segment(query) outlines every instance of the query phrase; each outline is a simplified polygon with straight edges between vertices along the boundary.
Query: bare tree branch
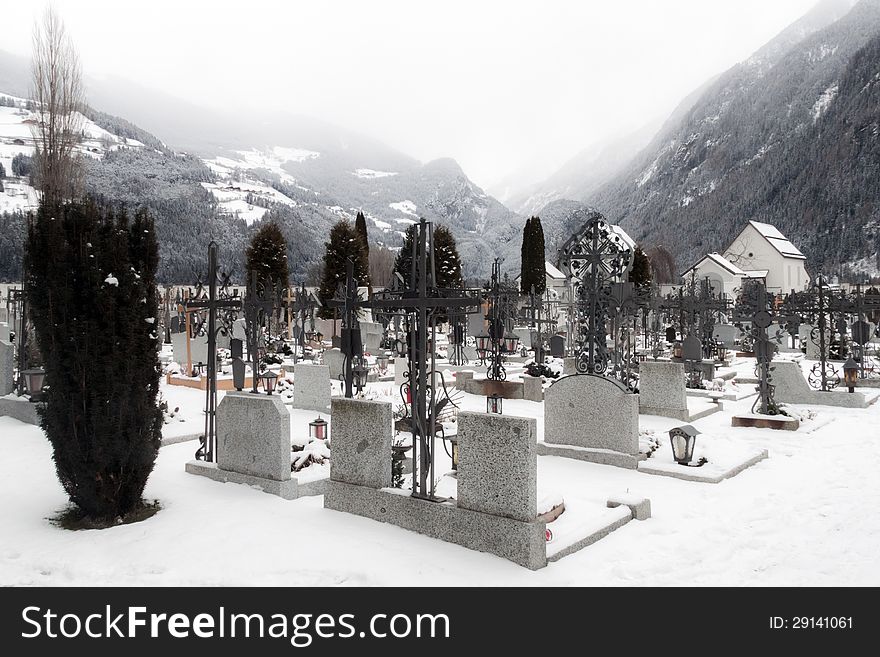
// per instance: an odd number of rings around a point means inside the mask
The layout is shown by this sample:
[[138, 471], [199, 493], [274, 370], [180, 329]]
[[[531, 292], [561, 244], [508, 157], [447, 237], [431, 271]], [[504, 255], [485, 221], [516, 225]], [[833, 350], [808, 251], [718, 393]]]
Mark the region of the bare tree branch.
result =
[[74, 151], [80, 142], [83, 120], [84, 95], [79, 57], [59, 16], [50, 5], [46, 10], [42, 22], [36, 25], [33, 36], [32, 89], [31, 96], [36, 106], [37, 122], [33, 129], [35, 146], [36, 186], [48, 203], [58, 203], [79, 195], [82, 181], [82, 165]]

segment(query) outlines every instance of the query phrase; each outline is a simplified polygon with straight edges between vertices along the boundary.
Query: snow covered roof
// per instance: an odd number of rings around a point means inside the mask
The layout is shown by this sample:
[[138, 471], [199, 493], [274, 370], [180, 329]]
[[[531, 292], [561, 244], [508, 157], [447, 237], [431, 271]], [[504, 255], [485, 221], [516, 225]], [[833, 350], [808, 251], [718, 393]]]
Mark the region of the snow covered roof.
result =
[[763, 270], [745, 270], [744, 275], [748, 278], [756, 279], [757, 278], [765, 278], [769, 275], [769, 270], [765, 269]]
[[688, 269], [681, 275], [684, 276], [701, 265], [705, 261], [708, 259], [714, 262], [727, 271], [736, 276], [747, 276], [747, 274], [740, 268], [718, 253], [714, 252], [706, 255]]
[[636, 242], [631, 238], [625, 230], [618, 225], [614, 224], [609, 224], [613, 230], [623, 241], [628, 247], [630, 251], [634, 251], [636, 246]]
[[806, 259], [806, 257], [775, 227], [769, 224], [749, 220], [749, 224], [755, 228], [780, 254], [787, 258]]
[[545, 261], [545, 271], [546, 275], [553, 279], [564, 280], [566, 277], [561, 271], [548, 261]]

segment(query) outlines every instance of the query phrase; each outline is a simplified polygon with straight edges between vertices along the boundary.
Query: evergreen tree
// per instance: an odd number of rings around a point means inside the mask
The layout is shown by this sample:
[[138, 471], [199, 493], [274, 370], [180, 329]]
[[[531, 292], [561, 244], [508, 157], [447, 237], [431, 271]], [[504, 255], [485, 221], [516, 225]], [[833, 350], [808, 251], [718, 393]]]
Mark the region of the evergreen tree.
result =
[[639, 245], [634, 252], [633, 265], [629, 274], [629, 281], [639, 287], [650, 284], [652, 280], [652, 274], [651, 263], [648, 257]]
[[335, 297], [338, 287], [345, 284], [347, 263], [350, 258], [354, 263], [354, 276], [360, 286], [370, 285], [367, 256], [362, 247], [362, 239], [354, 226], [349, 222], [343, 219], [336, 223], [330, 231], [330, 240], [325, 245], [323, 276], [319, 291], [319, 299], [323, 305], [318, 314], [322, 318], [328, 319], [334, 317], [334, 309], [327, 306], [327, 302]]
[[157, 355], [158, 292], [156, 286], [158, 247], [152, 219], [142, 210], [131, 221], [124, 211], [117, 213], [88, 201], [49, 205], [45, 200], [29, 223], [25, 254], [27, 300], [46, 375], [45, 407], [41, 411], [41, 425], [49, 439], [59, 480], [69, 497], [89, 520], [107, 525], [142, 506], [142, 495], [161, 443], [162, 413], [157, 403], [160, 366]]
[[361, 238], [363, 247], [366, 253], [367, 260], [369, 260], [369, 246], [366, 220], [364, 214], [360, 211], [358, 211], [355, 222], [355, 227], [358, 234]]
[[405, 232], [403, 244], [396, 257], [393, 270], [392, 283], [397, 273], [402, 277], [404, 286], [409, 286], [412, 267], [412, 252], [414, 240], [416, 239], [418, 228], [418, 224], [411, 224]]
[[523, 237], [521, 249], [521, 263], [520, 288], [523, 293], [530, 293], [533, 287], [536, 294], [543, 294], [546, 288], [545, 251], [545, 244], [543, 228], [539, 217], [533, 215], [527, 221], [523, 231]]
[[434, 248], [434, 263], [437, 288], [450, 288], [461, 287], [463, 282], [462, 278], [461, 263], [454, 236], [448, 227], [440, 225], [433, 230]]
[[287, 243], [278, 224], [274, 222], [262, 224], [253, 236], [246, 252], [246, 260], [247, 282], [251, 280], [252, 275], [256, 273], [259, 285], [267, 285], [272, 290], [286, 289], [289, 282]]

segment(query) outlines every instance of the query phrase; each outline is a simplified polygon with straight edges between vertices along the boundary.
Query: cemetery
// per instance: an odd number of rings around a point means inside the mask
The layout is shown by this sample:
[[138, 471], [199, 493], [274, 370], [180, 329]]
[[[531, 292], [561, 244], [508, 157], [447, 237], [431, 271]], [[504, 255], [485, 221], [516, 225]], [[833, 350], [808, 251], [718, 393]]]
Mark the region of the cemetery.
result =
[[[559, 266], [538, 266], [547, 288], [525, 292], [502, 275], [498, 260], [484, 286], [436, 285], [431, 222], [415, 223], [408, 267], [389, 288], [363, 287], [354, 258], [345, 261], [345, 276], [328, 297], [302, 284], [284, 287], [253, 274], [245, 286], [234, 286], [216, 241], [208, 247], [205, 272], [190, 285], [168, 286], [158, 293], [159, 322], [149, 335], [157, 356], [160, 447], [143, 495], [163, 505], [153, 518], [100, 530], [94, 539], [103, 551], [136, 536], [148, 546], [126, 571], [86, 550], [64, 555], [60, 547], [80, 538], [39, 519], [63, 503], [40, 422], [53, 402], [50, 363], [35, 347], [37, 330], [27, 316], [32, 291], [12, 287], [4, 297], [0, 341], [0, 426], [7, 457], [0, 466], [0, 494], [14, 495], [25, 471], [37, 493], [4, 515], [18, 545], [0, 555], [4, 581], [23, 584], [92, 581], [122, 583], [401, 583], [397, 570], [419, 564], [425, 583], [662, 584], [676, 581], [665, 566], [679, 549], [700, 557], [693, 582], [757, 582], [758, 555], [728, 559], [757, 530], [780, 551], [804, 538], [773, 530], [780, 517], [815, 508], [832, 508], [848, 524], [861, 515], [832, 481], [842, 474], [868, 480], [875, 471], [844, 446], [861, 434], [868, 456], [880, 456], [880, 442], [863, 433], [880, 415], [876, 317], [880, 293], [832, 288], [820, 273], [807, 288], [779, 295], [754, 278], [744, 279], [734, 298], [691, 270], [672, 292], [631, 280], [633, 240], [597, 212], [589, 212], [559, 251]], [[846, 547], [861, 553], [869, 547], [832, 536], [814, 548], [819, 559]], [[787, 567], [773, 571], [778, 582], [801, 582]], [[816, 527], [821, 521], [810, 510], [805, 522]]]

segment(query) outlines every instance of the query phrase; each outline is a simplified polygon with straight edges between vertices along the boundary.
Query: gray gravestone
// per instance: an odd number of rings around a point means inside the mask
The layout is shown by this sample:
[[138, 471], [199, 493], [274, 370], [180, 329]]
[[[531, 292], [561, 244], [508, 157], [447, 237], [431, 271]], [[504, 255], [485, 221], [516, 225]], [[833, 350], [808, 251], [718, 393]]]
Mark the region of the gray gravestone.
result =
[[7, 322], [0, 322], [0, 340], [10, 342], [10, 328]]
[[360, 322], [360, 328], [363, 347], [364, 351], [372, 353], [378, 352], [384, 333], [383, 328], [381, 324], [373, 322]]
[[561, 358], [565, 357], [565, 352], [566, 346], [564, 337], [560, 335], [552, 335], [549, 340], [549, 355], [553, 357]]
[[328, 366], [299, 362], [294, 367], [294, 408], [312, 410], [326, 413], [330, 411], [331, 395], [330, 370]]
[[739, 329], [735, 326], [731, 324], [715, 324], [713, 334], [713, 336], [723, 344], [726, 349], [733, 349], [735, 346], [735, 342], [739, 334]]
[[332, 402], [331, 467], [330, 480], [374, 488], [391, 487], [392, 433], [392, 405], [388, 402], [335, 398]]
[[459, 460], [457, 494], [458, 507], [528, 522], [535, 520], [537, 513], [537, 462], [536, 441], [537, 431], [535, 419], [495, 414], [461, 412], [458, 417], [458, 440]]
[[[193, 365], [207, 362], [207, 336], [196, 336], [190, 340], [190, 345], [191, 361]], [[187, 352], [186, 347], [187, 337], [186, 333], [172, 333], [172, 342], [173, 358], [175, 362], [184, 367], [187, 362]]]
[[535, 377], [524, 374], [522, 375], [523, 387], [523, 399], [531, 401], [539, 402], [543, 401], [543, 381], [541, 376]]
[[476, 313], [468, 314], [468, 335], [473, 336], [477, 336], [486, 333], [486, 325], [484, 312], [478, 312]]
[[545, 443], [572, 445], [586, 448], [610, 450], [631, 455], [638, 455], [638, 424], [639, 402], [638, 395], [628, 393], [622, 385], [613, 379], [594, 375], [573, 375], [558, 379], [545, 392]]
[[685, 420], [689, 419], [685, 382], [685, 369], [682, 363], [663, 361], [644, 361], [639, 364], [639, 409], [641, 413], [675, 418]]
[[774, 361], [771, 366], [771, 382], [774, 386], [774, 397], [776, 401], [786, 403], [823, 405], [850, 408], [867, 408], [866, 396], [857, 391], [851, 394], [840, 390], [824, 391], [811, 389], [807, 382], [798, 363], [790, 361]]
[[334, 381], [338, 381], [343, 374], [345, 355], [338, 349], [328, 349], [323, 352], [323, 362], [329, 369], [329, 377]]
[[218, 445], [217, 452], [219, 468], [239, 473], [277, 481], [285, 481], [291, 479], [291, 453], [289, 412], [278, 395], [270, 395], [231, 391], [226, 394], [217, 408]]
[[0, 396], [4, 396], [10, 394], [14, 388], [14, 348], [12, 344], [4, 340], [0, 340]]

